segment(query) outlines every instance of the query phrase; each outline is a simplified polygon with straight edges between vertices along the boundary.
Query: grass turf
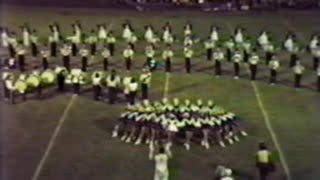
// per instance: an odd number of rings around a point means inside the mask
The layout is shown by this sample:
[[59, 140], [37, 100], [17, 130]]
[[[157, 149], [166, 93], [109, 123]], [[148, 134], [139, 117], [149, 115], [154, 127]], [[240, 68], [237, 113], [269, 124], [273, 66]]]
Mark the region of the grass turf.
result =
[[[216, 79], [212, 75], [212, 64], [205, 62], [203, 58], [201, 45], [195, 47], [198, 51], [193, 65], [195, 73], [188, 75], [183, 73], [183, 58], [174, 58], [174, 72], [170, 76], [168, 97], [213, 99], [214, 101], [239, 115], [250, 136], [238, 143], [225, 149], [214, 147], [208, 151], [197, 145], [192, 146], [191, 152], [187, 152], [181, 146], [173, 146], [174, 158], [170, 161], [171, 179], [184, 179], [188, 180], [203, 179], [212, 179], [213, 169], [216, 164], [225, 164], [234, 170], [238, 179], [257, 179], [254, 164], [254, 154], [259, 140], [265, 140], [273, 151], [278, 168], [272, 179], [284, 179], [284, 174], [280, 164], [278, 156], [266, 127], [251, 84], [247, 79], [248, 75], [242, 66], [241, 80], [233, 80], [231, 76], [231, 64], [224, 64], [225, 76]], [[39, 177], [40, 180], [73, 179], [113, 179], [117, 180], [136, 179], [152, 179], [153, 163], [147, 159], [147, 147], [123, 143], [118, 139], [110, 138], [114, 122], [123, 108], [122, 104], [111, 106], [105, 103], [92, 101], [89, 93], [85, 93], [77, 98], [70, 111]], [[70, 24], [76, 19], [80, 20], [87, 30], [101, 22], [112, 23], [112, 28], [119, 37], [122, 22], [126, 19], [130, 19], [138, 34], [142, 35], [144, 24], [152, 23], [158, 31], [165, 22], [170, 20], [178, 37], [182, 37], [182, 28], [187, 20], [193, 21], [195, 34], [201, 38], [207, 37], [210, 24], [215, 24], [221, 27], [222, 38], [229, 37], [229, 27], [240, 25], [246, 26], [248, 34], [257, 35], [261, 28], [265, 28], [271, 31], [274, 38], [279, 42], [284, 38], [284, 34], [293, 27], [299, 34], [300, 41], [308, 39], [310, 33], [320, 28], [319, 13], [295, 12], [247, 14], [239, 13], [226, 14], [221, 13], [173, 12], [140, 12], [126, 11], [77, 9], [79, 10], [48, 8], [44, 9], [34, 8], [8, 7], [2, 10], [3, 23], [15, 28], [27, 21], [32, 27], [36, 27], [42, 36], [48, 33], [47, 25], [52, 21], [56, 21], [66, 28], [62, 31], [71, 34]], [[307, 89], [295, 90], [291, 87], [292, 73], [284, 66], [279, 78], [282, 85], [272, 86], [266, 84], [268, 73], [266, 69], [259, 71], [257, 86], [261, 95], [262, 100], [277, 135], [292, 174], [293, 179], [316, 179], [320, 176], [319, 163], [316, 157], [320, 148], [319, 139], [320, 97], [318, 93]], [[51, 135], [70, 99], [70, 94], [52, 96], [39, 100], [30, 99], [26, 102], [8, 106], [2, 103], [3, 135], [4, 179], [30, 179], [47, 145]], [[165, 73], [158, 72], [153, 75], [151, 99], [159, 99], [164, 95]], [[309, 72], [305, 79], [304, 87], [311, 88], [315, 75]], [[144, 56], [140, 54], [136, 56], [136, 74], [144, 60]], [[121, 59], [118, 55], [113, 61], [113, 65], [119, 68], [124, 68]], [[311, 63], [309, 55], [303, 55], [303, 61], [309, 68]], [[283, 66], [287, 65], [287, 55], [282, 55]], [[145, 44], [138, 44], [138, 51], [143, 51]], [[116, 49], [121, 49], [126, 45], [121, 42]], [[177, 54], [182, 49], [180, 45]]]

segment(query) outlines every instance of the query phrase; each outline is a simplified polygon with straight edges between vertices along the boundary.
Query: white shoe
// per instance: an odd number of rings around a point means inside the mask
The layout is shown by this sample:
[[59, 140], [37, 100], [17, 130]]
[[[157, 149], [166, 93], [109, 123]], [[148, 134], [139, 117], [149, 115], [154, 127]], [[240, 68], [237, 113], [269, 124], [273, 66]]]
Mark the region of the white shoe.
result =
[[204, 146], [205, 144], [204, 140], [201, 141], [201, 146]]
[[248, 136], [248, 135], [245, 131], [241, 131], [241, 135], [244, 136]]
[[117, 132], [113, 132], [112, 134], [112, 138], [116, 138], [118, 135], [118, 133]]
[[239, 76], [234, 76], [234, 79], [239, 79]]
[[146, 139], [146, 142], [144, 143], [149, 144], [150, 143], [150, 139]]
[[127, 138], [125, 142], [128, 143], [132, 142], [131, 141], [131, 138], [129, 138], [131, 137]]
[[233, 132], [230, 131], [228, 134], [228, 137], [232, 137], [233, 136]]
[[228, 142], [231, 144], [233, 144], [234, 143], [232, 139], [230, 138], [228, 138]]
[[165, 145], [165, 150], [166, 154], [170, 157], [172, 157], [172, 153], [170, 147], [172, 146], [168, 144]]
[[235, 135], [234, 138], [235, 141], [238, 142], [241, 140], [239, 139], [238, 136]]
[[123, 141], [127, 138], [126, 137], [124, 134], [121, 138], [121, 141]]
[[137, 139], [135, 143], [133, 144], [135, 145], [139, 145], [141, 143], [141, 139]]
[[219, 144], [221, 147], [225, 148], [226, 147], [223, 141], [220, 141]]
[[210, 149], [210, 146], [208, 142], [206, 143], [204, 144], [206, 145], [204, 145], [206, 149]]
[[190, 151], [188, 150], [190, 150], [190, 145], [186, 143], [184, 145], [186, 150]]

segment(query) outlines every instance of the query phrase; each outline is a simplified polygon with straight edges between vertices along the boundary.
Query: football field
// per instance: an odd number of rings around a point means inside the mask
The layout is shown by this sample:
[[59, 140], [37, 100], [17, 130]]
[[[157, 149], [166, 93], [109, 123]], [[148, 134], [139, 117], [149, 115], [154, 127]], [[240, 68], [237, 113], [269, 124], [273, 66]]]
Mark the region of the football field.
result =
[[[312, 65], [312, 57], [304, 52], [300, 59], [307, 69], [302, 80], [303, 88], [297, 90], [293, 88], [293, 72], [288, 67], [289, 55], [283, 52], [279, 56], [282, 66], [278, 76], [279, 84], [274, 86], [268, 85], [269, 71], [261, 62], [256, 81], [250, 81], [248, 67], [242, 63], [240, 80], [233, 79], [233, 65], [229, 62], [223, 62], [223, 76], [216, 78], [213, 72], [213, 62], [205, 60], [205, 51], [202, 43], [194, 44], [195, 56], [192, 60], [192, 74], [186, 74], [184, 68], [183, 47], [181, 41], [183, 37], [183, 27], [187, 21], [191, 21], [196, 38], [205, 39], [209, 34], [209, 29], [212, 24], [219, 26], [221, 39], [227, 39], [237, 26], [245, 27], [245, 35], [250, 35], [253, 42], [263, 28], [269, 30], [274, 41], [280, 44], [289, 30], [295, 32], [300, 43], [307, 44], [311, 35], [315, 31], [320, 32], [320, 12], [282, 12], [218, 13], [186, 11], [169, 12], [163, 11], [141, 12], [124, 10], [80, 9], [13, 7], [1, 8], [1, 25], [6, 25], [19, 31], [19, 26], [25, 23], [36, 29], [43, 41], [49, 32], [48, 25], [54, 21], [58, 22], [66, 35], [71, 35], [71, 24], [79, 20], [87, 33], [98, 24], [103, 23], [113, 30], [118, 39], [115, 56], [111, 61], [111, 66], [122, 74], [126, 73], [121, 53], [127, 44], [121, 40], [122, 24], [126, 19], [130, 20], [138, 36], [142, 39], [145, 25], [152, 24], [160, 36], [165, 21], [171, 21], [173, 32], [180, 41], [174, 46], [173, 73], [167, 73], [161, 68], [153, 74], [150, 92], [150, 100], [159, 100], [164, 97], [172, 98], [209, 99], [238, 115], [249, 136], [241, 139], [238, 143], [223, 148], [213, 145], [208, 151], [195, 142], [187, 152], [181, 144], [173, 145], [173, 157], [169, 163], [171, 180], [212, 180], [215, 166], [222, 164], [232, 168], [237, 180], [257, 180], [257, 172], [255, 168], [255, 155], [259, 141], [265, 141], [272, 151], [277, 169], [270, 179], [277, 180], [317, 180], [320, 176], [320, 164], [318, 156], [320, 149], [320, 93], [315, 91], [316, 75], [310, 69]], [[106, 101], [93, 101], [91, 87], [83, 87], [80, 97], [70, 93], [58, 94], [51, 88], [46, 89], [42, 98], [38, 100], [34, 94], [29, 94], [27, 101], [9, 105], [1, 100], [1, 149], [2, 169], [0, 179], [9, 180], [148, 180], [153, 178], [153, 162], [148, 159], [148, 145], [137, 146], [123, 142], [116, 138], [111, 138], [111, 133], [116, 120], [124, 108], [124, 97], [120, 95], [117, 105], [110, 105]], [[145, 60], [144, 49], [147, 43], [142, 40], [137, 43], [137, 54], [134, 58], [132, 76], [138, 76]], [[101, 69], [100, 56], [90, 61], [90, 69]], [[31, 59], [27, 63], [30, 70], [35, 63], [41, 64], [41, 60]], [[161, 60], [160, 45], [156, 51], [156, 60]], [[59, 64], [61, 59], [50, 59], [50, 64]], [[72, 63], [75, 68], [80, 61], [74, 58]]]

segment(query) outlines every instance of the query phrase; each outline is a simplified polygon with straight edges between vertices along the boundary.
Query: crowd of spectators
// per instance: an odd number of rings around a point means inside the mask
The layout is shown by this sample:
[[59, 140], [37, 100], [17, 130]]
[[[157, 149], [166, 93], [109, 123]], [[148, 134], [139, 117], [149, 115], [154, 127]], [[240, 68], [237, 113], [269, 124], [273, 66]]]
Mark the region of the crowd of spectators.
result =
[[163, 9], [186, 8], [200, 9], [206, 11], [237, 10], [248, 10], [253, 9], [262, 10], [260, 9], [271, 10], [284, 8], [305, 9], [309, 9], [320, 8], [320, 0], [54, 0], [56, 1], [48, 0], [2, 0], [3, 5], [4, 4], [31, 5], [32, 6], [36, 5], [39, 6], [51, 6], [74, 7], [87, 7], [89, 8], [94, 7], [105, 8], [109, 7], [113, 8], [117, 8], [121, 7], [126, 8], [135, 8], [139, 10], [150, 9]]
[[290, 8], [301, 9], [320, 8], [320, 0], [123, 0], [126, 2], [133, 2], [146, 5], [151, 4], [168, 4], [172, 5], [176, 7], [200, 7], [204, 10], [240, 10], [261, 9], [266, 9], [273, 10], [271, 9]]

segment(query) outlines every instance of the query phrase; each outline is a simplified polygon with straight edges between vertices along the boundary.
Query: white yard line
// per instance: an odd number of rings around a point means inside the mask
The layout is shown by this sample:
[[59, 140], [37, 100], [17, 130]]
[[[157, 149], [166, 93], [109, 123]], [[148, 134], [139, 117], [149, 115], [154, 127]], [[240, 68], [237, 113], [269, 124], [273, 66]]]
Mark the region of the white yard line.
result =
[[270, 121], [269, 116], [265, 107], [262, 100], [259, 89], [254, 81], [251, 81], [251, 84], [254, 90], [257, 101], [260, 109], [264, 118], [264, 121], [267, 128], [270, 134], [274, 144], [279, 154], [280, 161], [283, 167], [285, 173], [288, 179], [289, 180], [291, 180], [292, 179], [289, 167], [284, 155], [283, 151], [280, 144], [276, 134], [272, 126]]
[[[283, 151], [280, 144], [277, 136], [271, 124], [271, 123], [270, 119], [261, 97], [260, 92], [255, 82], [256, 81], [251, 81], [251, 84], [253, 88], [257, 101], [259, 107], [262, 113], [264, 120], [266, 126], [271, 136], [273, 142], [279, 154], [280, 162], [283, 168], [288, 180], [290, 180], [292, 179], [289, 167], [284, 155]], [[232, 25], [228, 22], [226, 22], [226, 24], [231, 34], [233, 31]], [[248, 66], [249, 65], [246, 65], [246, 69], [249, 74], [250, 72]]]
[[77, 96], [78, 95], [73, 95], [70, 100], [61, 117], [59, 120], [58, 124], [55, 129], [49, 141], [49, 143], [45, 151], [31, 179], [32, 180], [37, 180], [47, 159], [51, 151], [53, 146], [65, 120], [66, 120], [71, 108], [74, 103]]
[[170, 77], [170, 73], [166, 73], [165, 81], [164, 88], [164, 92], [163, 96], [164, 98], [168, 98], [169, 87]]
[[[77, 98], [77, 95], [73, 95], [70, 100], [61, 117], [59, 120], [58, 124], [55, 129], [49, 141], [49, 143], [43, 155], [40, 160], [39, 164], [38, 164], [36, 169], [31, 179], [32, 180], [38, 180], [40, 174], [47, 159], [48, 158], [52, 148], [61, 129], [63, 124], [67, 118], [68, 115], [71, 108], [74, 103], [76, 98]], [[113, 25], [113, 20], [112, 18], [107, 28], [107, 31], [109, 31]]]

